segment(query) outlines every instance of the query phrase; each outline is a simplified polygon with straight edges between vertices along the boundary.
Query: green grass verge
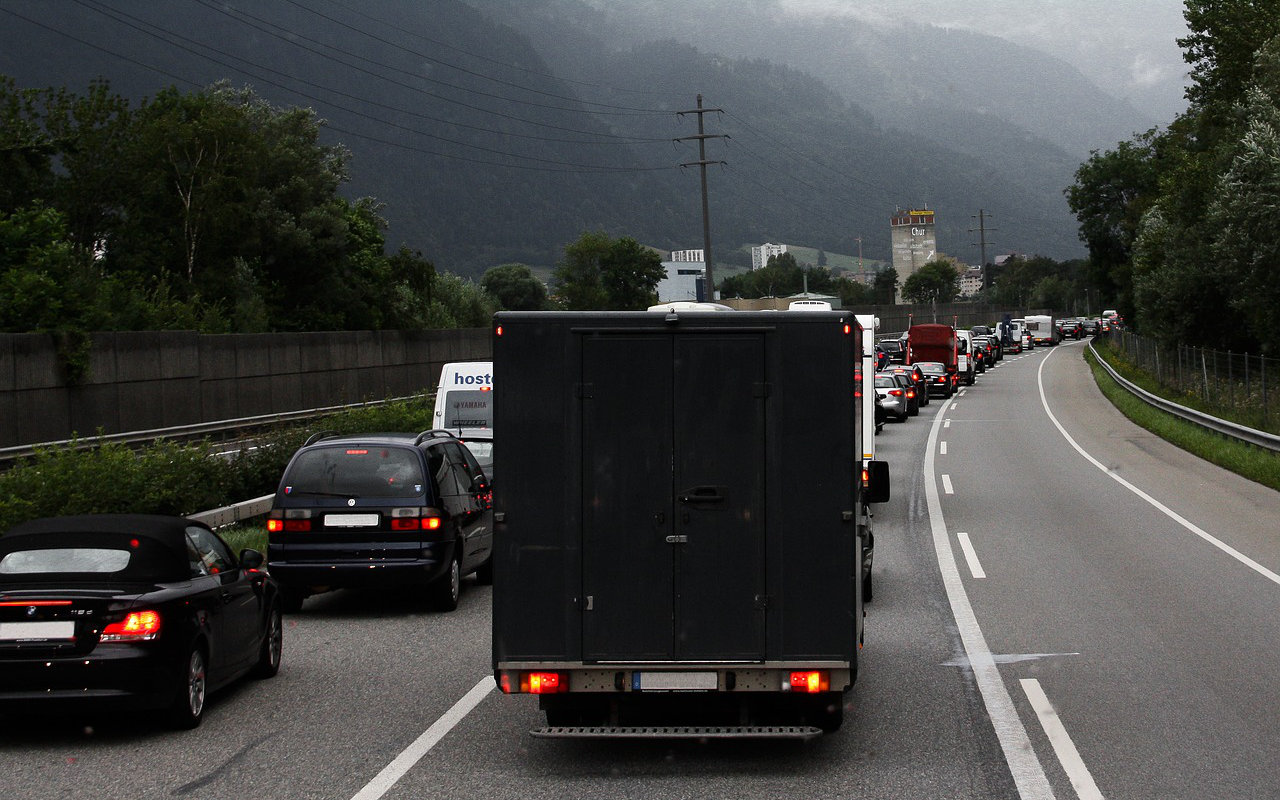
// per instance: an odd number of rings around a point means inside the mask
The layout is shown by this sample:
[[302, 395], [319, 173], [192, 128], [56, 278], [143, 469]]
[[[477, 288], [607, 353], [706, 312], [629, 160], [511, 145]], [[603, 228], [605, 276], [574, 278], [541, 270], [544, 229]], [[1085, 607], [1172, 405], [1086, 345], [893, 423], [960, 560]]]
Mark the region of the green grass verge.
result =
[[1136, 424], [1177, 446], [1223, 468], [1276, 490], [1280, 490], [1280, 455], [1269, 450], [1234, 440], [1186, 421], [1149, 405], [1118, 384], [1098, 362], [1093, 353], [1086, 347], [1085, 358], [1101, 391], [1118, 410]]
[[248, 548], [254, 549], [266, 555], [268, 537], [266, 527], [242, 523], [218, 530], [219, 534], [237, 554], [243, 549]]

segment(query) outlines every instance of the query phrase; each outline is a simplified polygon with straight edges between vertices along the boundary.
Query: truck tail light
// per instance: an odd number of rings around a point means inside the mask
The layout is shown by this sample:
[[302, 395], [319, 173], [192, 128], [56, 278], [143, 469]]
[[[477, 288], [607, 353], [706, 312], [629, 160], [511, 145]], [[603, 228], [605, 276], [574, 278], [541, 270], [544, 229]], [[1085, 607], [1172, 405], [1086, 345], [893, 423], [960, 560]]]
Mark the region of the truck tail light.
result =
[[161, 628], [161, 618], [159, 612], [151, 610], [129, 612], [123, 620], [109, 624], [105, 626], [100, 637], [100, 641], [105, 642], [147, 641], [157, 638]]
[[790, 673], [789, 681], [790, 689], [794, 691], [809, 693], [827, 692], [830, 687], [829, 674], [825, 671], [817, 670], [815, 671], [796, 671]]
[[568, 675], [552, 671], [534, 671], [510, 672], [502, 671], [499, 677], [499, 688], [505, 693], [553, 694], [558, 693], [567, 693], [569, 689]]

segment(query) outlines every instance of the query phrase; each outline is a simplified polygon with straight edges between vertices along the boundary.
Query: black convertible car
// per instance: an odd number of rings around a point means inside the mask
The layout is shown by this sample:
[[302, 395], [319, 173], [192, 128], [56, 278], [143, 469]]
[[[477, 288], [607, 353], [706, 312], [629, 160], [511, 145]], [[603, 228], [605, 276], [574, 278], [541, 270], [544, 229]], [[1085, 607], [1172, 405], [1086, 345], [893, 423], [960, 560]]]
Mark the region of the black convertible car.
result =
[[176, 727], [191, 728], [201, 723], [207, 694], [249, 672], [267, 678], [278, 672], [282, 649], [282, 614], [276, 584], [262, 568], [263, 554], [246, 548], [237, 558], [221, 538], [204, 524], [178, 517], [140, 515], [86, 515], [37, 520], [21, 524], [0, 535], [0, 711], [46, 710], [59, 704], [99, 703], [161, 710]]

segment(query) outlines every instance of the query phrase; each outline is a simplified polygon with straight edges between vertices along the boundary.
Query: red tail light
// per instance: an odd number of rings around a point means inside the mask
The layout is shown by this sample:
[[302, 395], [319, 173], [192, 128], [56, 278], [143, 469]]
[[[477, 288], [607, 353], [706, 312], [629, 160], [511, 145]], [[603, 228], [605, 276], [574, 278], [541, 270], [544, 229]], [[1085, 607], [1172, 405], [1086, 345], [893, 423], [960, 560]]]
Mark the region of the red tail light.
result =
[[815, 693], [828, 691], [830, 687], [829, 674], [824, 671], [801, 671], [790, 673], [790, 690], [808, 693]]
[[903, 393], [901, 389], [889, 389], [887, 393], [895, 397], [902, 396]]
[[131, 612], [121, 621], [109, 624], [103, 629], [100, 640], [104, 642], [147, 641], [155, 639], [159, 634], [161, 627], [161, 618], [158, 612], [149, 610]]
[[543, 694], [566, 693], [569, 689], [568, 676], [557, 672], [526, 672], [521, 674], [520, 687], [521, 692], [536, 694]]

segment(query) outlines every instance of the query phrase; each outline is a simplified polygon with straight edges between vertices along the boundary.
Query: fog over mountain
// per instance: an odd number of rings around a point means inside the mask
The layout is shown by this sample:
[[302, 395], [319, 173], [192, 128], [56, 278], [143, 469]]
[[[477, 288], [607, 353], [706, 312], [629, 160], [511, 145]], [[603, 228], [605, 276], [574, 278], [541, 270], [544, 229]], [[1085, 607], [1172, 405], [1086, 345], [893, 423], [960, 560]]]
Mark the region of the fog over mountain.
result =
[[608, 3], [577, 0], [265, 0], [254, 3], [0, 0], [0, 71], [24, 86], [63, 86], [80, 93], [98, 76], [135, 101], [172, 84], [189, 91], [223, 79], [252, 88], [274, 104], [312, 106], [327, 125], [326, 139], [352, 151], [350, 195], [373, 195], [385, 203], [388, 245], [418, 248], [442, 269], [472, 275], [509, 260], [549, 267], [583, 230], [601, 230], [672, 250], [703, 246], [697, 170], [679, 166], [697, 160], [697, 144], [672, 140], [696, 134], [695, 95], [722, 112], [705, 115], [708, 143], [709, 179], [716, 259], [741, 264], [743, 247], [769, 240], [856, 254], [860, 242], [867, 258], [889, 258], [888, 218], [898, 206], [927, 205], [937, 210], [939, 249], [968, 261], [978, 261], [974, 215], [987, 214], [989, 254], [1012, 251], [1066, 258], [1084, 255], [1062, 193], [1090, 149], [1105, 148], [1157, 123], [1097, 87], [1064, 61], [1003, 39], [909, 22], [881, 27], [857, 18], [801, 15], [773, 0]]

